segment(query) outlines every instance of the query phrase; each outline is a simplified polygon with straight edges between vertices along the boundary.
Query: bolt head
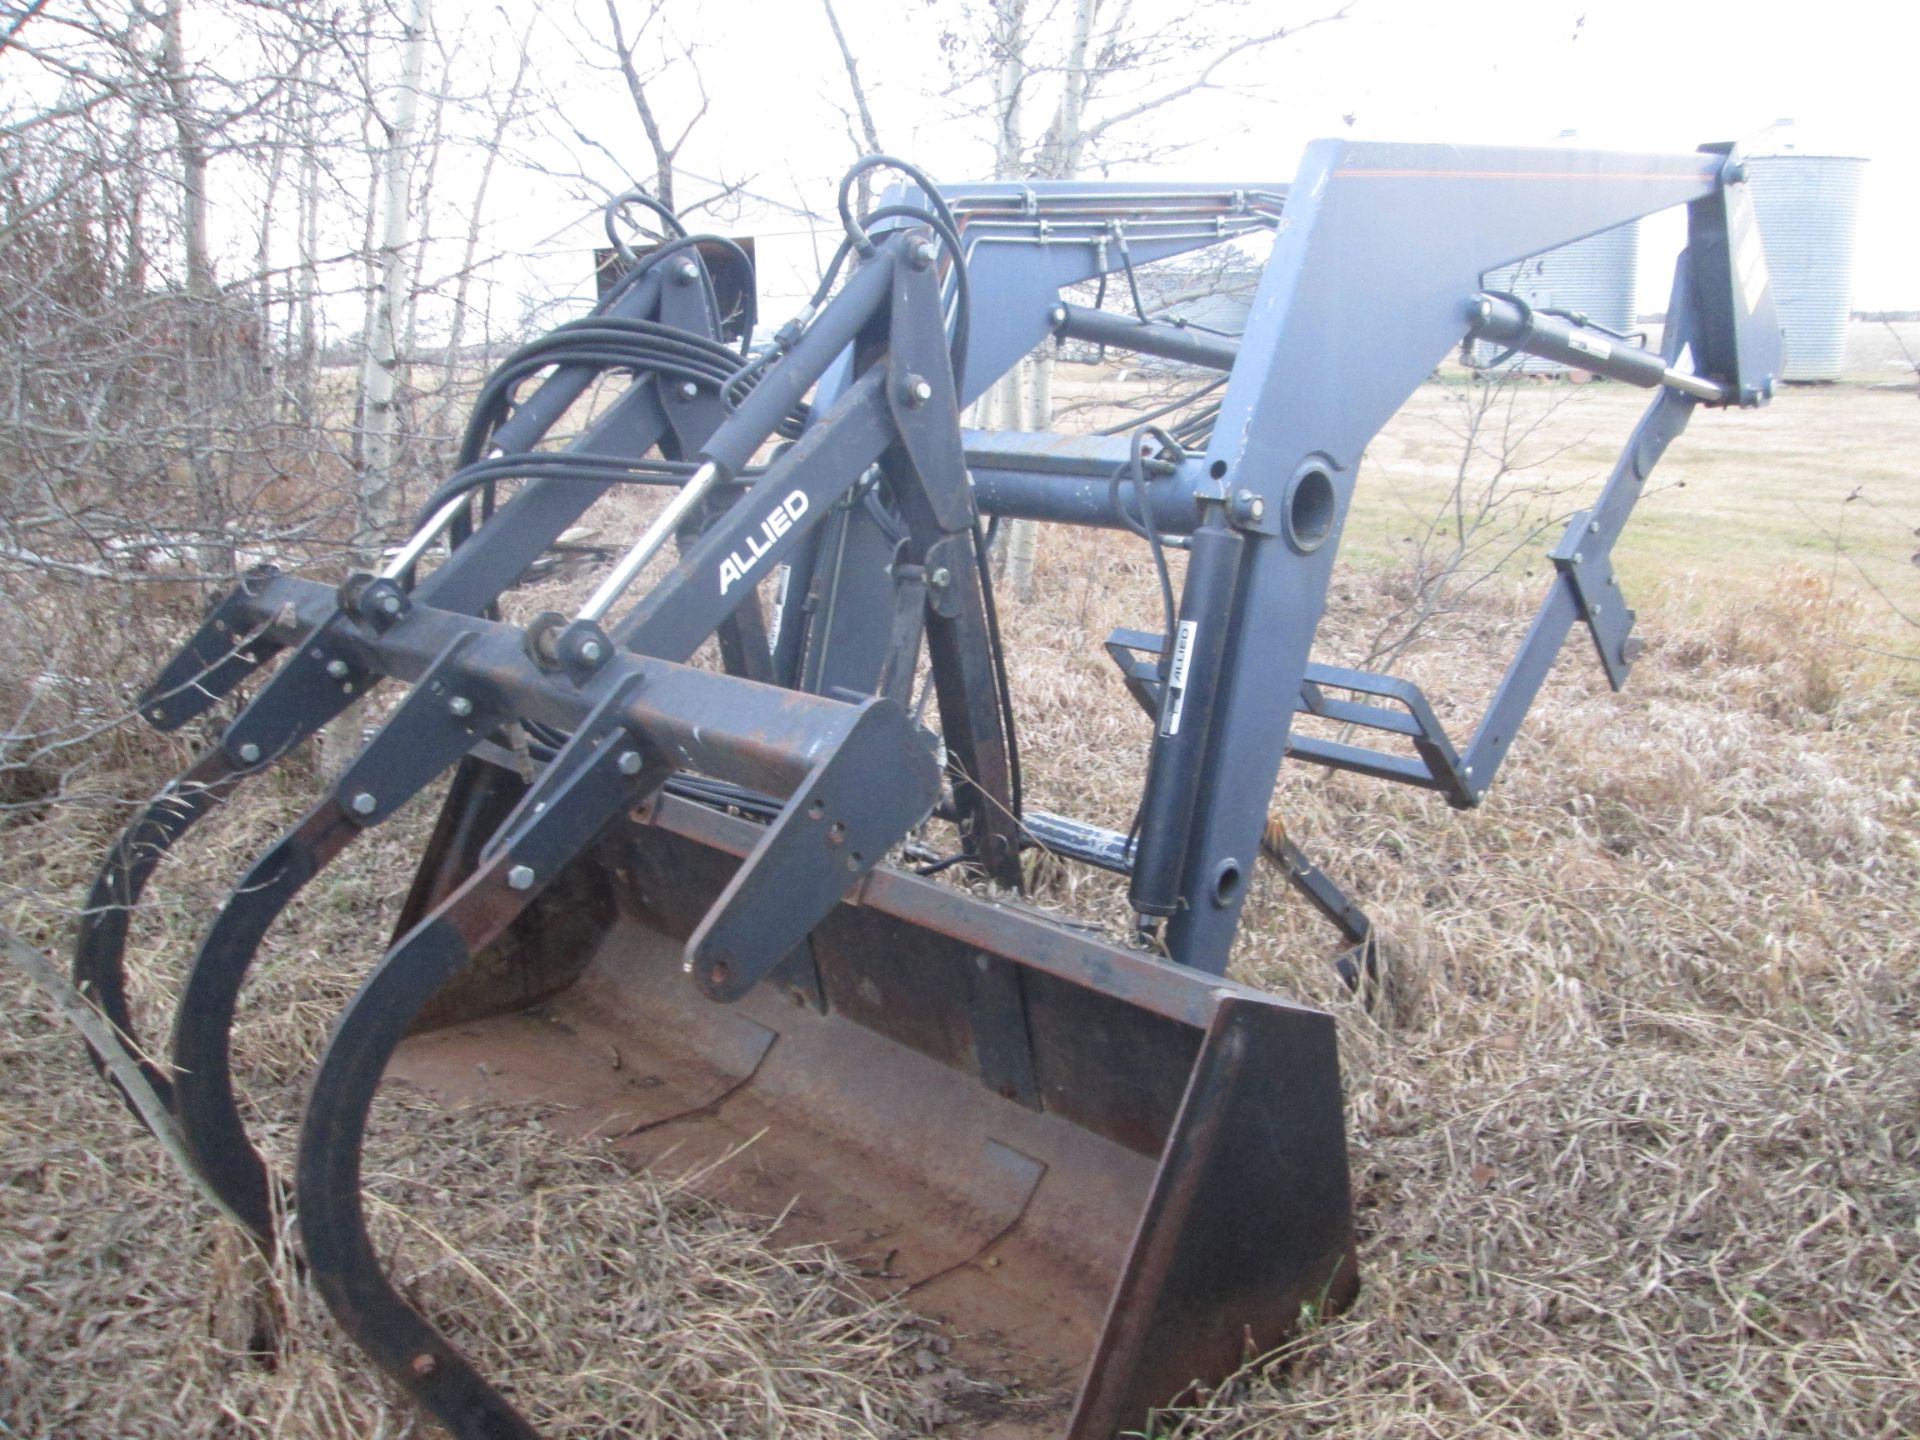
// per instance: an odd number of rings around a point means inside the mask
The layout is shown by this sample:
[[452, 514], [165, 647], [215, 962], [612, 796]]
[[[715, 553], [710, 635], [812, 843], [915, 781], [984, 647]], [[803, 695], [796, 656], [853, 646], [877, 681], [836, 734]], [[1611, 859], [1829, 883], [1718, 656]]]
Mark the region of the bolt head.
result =
[[950, 584], [952, 579], [950, 571], [945, 567], [938, 567], [932, 571], [928, 577], [930, 584], [936, 588], [943, 588]]
[[400, 596], [390, 593], [381, 597], [379, 604], [379, 609], [389, 616], [397, 616], [402, 608], [402, 601]]
[[620, 753], [617, 762], [617, 766], [620, 773], [627, 776], [637, 775], [642, 767], [642, 759], [638, 752], [630, 750]]
[[580, 644], [579, 651], [580, 658], [589, 664], [598, 664], [604, 657], [606, 648], [596, 639], [587, 639]]
[[699, 392], [697, 383], [689, 380], [681, 383], [678, 389], [679, 396], [684, 400], [692, 400], [697, 398]]
[[526, 891], [534, 885], [535, 873], [532, 867], [521, 864], [511, 867], [507, 875], [507, 882], [510, 888], [517, 891]]
[[925, 270], [933, 264], [937, 253], [932, 240], [922, 239], [915, 242], [910, 248], [908, 254], [911, 265], [917, 270]]
[[241, 745], [237, 752], [239, 757], [244, 763], [251, 764], [257, 762], [261, 756], [260, 746], [250, 742]]
[[369, 792], [364, 791], [356, 793], [351, 799], [350, 807], [354, 814], [364, 816], [371, 815], [377, 808], [377, 801], [375, 796]]
[[1065, 323], [1067, 316], [1067, 308], [1063, 305], [1054, 307], [1049, 313], [1050, 324], [1056, 328]]
[[448, 701], [448, 708], [451, 714], [460, 718], [467, 718], [473, 713], [474, 707], [472, 701], [465, 696], [455, 695]]
[[335, 658], [326, 664], [325, 673], [331, 678], [337, 681], [342, 681], [348, 678], [350, 672], [350, 668], [345, 661]]
[[904, 382], [902, 393], [905, 403], [910, 407], [917, 407], [929, 401], [933, 395], [933, 387], [926, 378], [918, 375], [909, 375]]

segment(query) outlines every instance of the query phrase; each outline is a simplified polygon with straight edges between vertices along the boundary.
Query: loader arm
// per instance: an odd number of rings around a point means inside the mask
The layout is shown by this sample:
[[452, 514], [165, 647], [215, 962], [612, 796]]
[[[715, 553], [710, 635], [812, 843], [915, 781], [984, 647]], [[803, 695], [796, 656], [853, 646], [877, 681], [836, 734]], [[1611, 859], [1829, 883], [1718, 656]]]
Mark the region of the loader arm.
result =
[[[1071, 1386], [1070, 1440], [1108, 1440], [1352, 1298], [1358, 1280], [1333, 1019], [1223, 979], [1257, 856], [1266, 852], [1354, 948], [1339, 963], [1357, 987], [1374, 967], [1372, 923], [1267, 815], [1285, 757], [1482, 801], [1557, 653], [1584, 626], [1612, 685], [1624, 683], [1635, 647], [1610, 555], [1654, 466], [1697, 405], [1758, 406], [1770, 399], [1781, 344], [1740, 160], [1722, 145], [1685, 157], [1325, 141], [1310, 147], [1292, 185], [1059, 182], [941, 187], [889, 156], [863, 160], [842, 186], [844, 240], [812, 305], [743, 358], [726, 352], [706, 256], [740, 252], [711, 237], [672, 236], [616, 283], [600, 309], [521, 350], [488, 383], [462, 460], [386, 567], [333, 588], [263, 570], [244, 579], [142, 697], [149, 722], [177, 728], [282, 657], [215, 747], [139, 814], [104, 862], [81, 927], [75, 970], [128, 1041], [127, 919], [163, 854], [240, 783], [388, 678], [410, 689], [330, 790], [250, 867], [200, 945], [175, 1017], [169, 1096], [196, 1165], [269, 1249], [279, 1192], [241, 1124], [229, 1048], [241, 986], [276, 917], [344, 848], [450, 772], [455, 775], [392, 943], [338, 1019], [309, 1098], [291, 1193], [306, 1267], [339, 1323], [381, 1367], [462, 1440], [537, 1434], [385, 1269], [367, 1233], [362, 1148], [381, 1079], [397, 1074], [448, 1101], [534, 1102], [636, 1166], [677, 1166], [805, 1239], [867, 1247], [875, 1281], [1032, 1361], [1019, 1384]], [[1312, 648], [1363, 448], [1452, 347], [1477, 339], [1655, 392], [1604, 488], [1553, 550], [1550, 592], [1474, 735], [1457, 745], [1417, 686], [1313, 659]], [[1131, 834], [1028, 808], [983, 518], [1126, 529], [1187, 559], [1160, 625], [1122, 628], [1106, 644], [1146, 721], [1147, 763]], [[1128, 435], [963, 431], [959, 413], [1047, 337], [1162, 358], [1216, 377]], [[1689, 221], [1660, 352], [1483, 287], [1503, 264], [1680, 205]], [[492, 617], [490, 605], [595, 497], [628, 482], [666, 486], [667, 498], [581, 606], [519, 626]], [[1224, 337], [1145, 311], [1136, 266], [1274, 230], [1244, 335]], [[1006, 899], [1032, 845], [1125, 876], [1132, 946], [1099, 938]], [[564, 452], [534, 448], [606, 368], [637, 382]], [[859, 171], [886, 165], [907, 176], [870, 217], [847, 202]], [[1111, 310], [1067, 288], [1112, 277], [1137, 309]], [[476, 525], [472, 496], [510, 482], [519, 493]], [[1301, 714], [1382, 740], [1296, 731]], [[635, 1056], [646, 1085], [597, 1056]], [[721, 673], [691, 663], [717, 639]], [[551, 372], [509, 416], [517, 385]]]

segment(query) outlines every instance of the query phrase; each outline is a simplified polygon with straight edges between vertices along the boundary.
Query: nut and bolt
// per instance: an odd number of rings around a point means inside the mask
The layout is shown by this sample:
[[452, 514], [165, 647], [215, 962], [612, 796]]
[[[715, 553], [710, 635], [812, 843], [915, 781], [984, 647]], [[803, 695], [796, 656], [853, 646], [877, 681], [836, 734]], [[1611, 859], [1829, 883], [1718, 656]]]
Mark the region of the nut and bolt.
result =
[[951, 582], [952, 577], [950, 570], [945, 567], [937, 567], [929, 574], [928, 579], [930, 585], [937, 589], [946, 588]]
[[351, 798], [350, 807], [353, 813], [362, 816], [371, 815], [378, 808], [376, 797], [370, 792], [363, 791], [357, 793]]
[[683, 284], [690, 283], [698, 277], [699, 271], [698, 266], [692, 258], [683, 258], [674, 265], [672, 272], [673, 278], [678, 282]]
[[933, 264], [937, 253], [932, 240], [922, 239], [913, 243], [908, 250], [909, 262], [915, 270], [925, 270]]
[[931, 382], [918, 374], [909, 374], [902, 385], [902, 398], [909, 407], [917, 408], [931, 400], [934, 392]]
[[464, 719], [472, 715], [474, 709], [473, 702], [467, 697], [460, 695], [455, 695], [449, 699], [448, 706], [449, 712], [456, 717]]
[[325, 672], [332, 680], [343, 681], [347, 679], [352, 671], [346, 662], [337, 658], [329, 661], [325, 667]]
[[261, 756], [260, 746], [250, 742], [239, 746], [237, 752], [238, 756], [244, 763], [251, 764], [257, 762]]
[[642, 766], [641, 756], [635, 751], [629, 750], [621, 753], [617, 760], [617, 768], [622, 775], [631, 776], [638, 774]]
[[1056, 330], [1066, 322], [1068, 315], [1066, 307], [1062, 305], [1053, 308], [1049, 313], [1049, 324]]
[[398, 594], [388, 593], [380, 598], [378, 605], [379, 610], [390, 617], [399, 615], [403, 607], [403, 601]]
[[690, 379], [681, 383], [678, 389], [680, 398], [690, 401], [698, 398], [699, 390], [697, 383]]
[[1235, 493], [1231, 505], [1231, 516], [1235, 521], [1245, 524], [1257, 524], [1265, 517], [1265, 501], [1263, 497], [1248, 489], [1241, 489]]
[[578, 648], [579, 657], [589, 665], [598, 665], [605, 656], [605, 648], [599, 640], [590, 638], [581, 642]]
[[520, 864], [512, 867], [507, 873], [507, 882], [510, 888], [517, 891], [526, 891], [534, 885], [535, 873], [531, 866]]

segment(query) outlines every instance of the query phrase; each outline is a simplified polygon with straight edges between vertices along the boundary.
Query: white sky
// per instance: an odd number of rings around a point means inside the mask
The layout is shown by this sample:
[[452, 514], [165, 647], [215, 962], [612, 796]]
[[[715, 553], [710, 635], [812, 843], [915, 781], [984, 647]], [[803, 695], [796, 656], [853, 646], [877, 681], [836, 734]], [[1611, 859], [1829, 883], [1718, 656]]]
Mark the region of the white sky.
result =
[[[1912, 75], [1920, 60], [1920, 3], [1708, 4], [1685, 0], [1461, 0], [1358, 0], [1349, 18], [1279, 43], [1235, 72], [1236, 90], [1196, 97], [1155, 114], [1149, 139], [1185, 147], [1163, 165], [1116, 164], [1115, 177], [1290, 180], [1305, 142], [1319, 136], [1547, 145], [1572, 130], [1581, 146], [1680, 152], [1723, 138], [1760, 145], [1790, 137], [1800, 151], [1869, 157], [1855, 272], [1855, 308], [1920, 308], [1920, 161]], [[682, 160], [690, 172], [753, 179], [753, 191], [772, 200], [829, 208], [832, 182], [854, 152], [836, 108], [848, 103], [841, 63], [816, 0], [690, 0], [670, 10], [682, 32], [706, 45], [700, 61], [712, 108]], [[990, 156], [979, 120], [953, 115], [937, 33], [965, 19], [956, 0], [836, 0], [871, 94], [883, 143], [949, 181], [986, 174]], [[806, 220], [755, 204], [729, 228], [761, 234], [769, 314], [796, 292], [814, 267]], [[647, 154], [618, 85], [580, 74], [572, 119], [646, 176]], [[1661, 307], [1682, 227], [1677, 213], [1643, 229], [1642, 309]], [[567, 211], [536, 205], [507, 218], [509, 229], [528, 230], [523, 248], [577, 249], [586, 232], [556, 230]], [[1253, 0], [1249, 19], [1268, 26], [1324, 11], [1310, 0]], [[1134, 0], [1137, 14], [1172, 31], [1193, 7], [1180, 0]], [[662, 89], [665, 109], [687, 96], [675, 76]], [[581, 16], [605, 18], [597, 3], [582, 4]]]

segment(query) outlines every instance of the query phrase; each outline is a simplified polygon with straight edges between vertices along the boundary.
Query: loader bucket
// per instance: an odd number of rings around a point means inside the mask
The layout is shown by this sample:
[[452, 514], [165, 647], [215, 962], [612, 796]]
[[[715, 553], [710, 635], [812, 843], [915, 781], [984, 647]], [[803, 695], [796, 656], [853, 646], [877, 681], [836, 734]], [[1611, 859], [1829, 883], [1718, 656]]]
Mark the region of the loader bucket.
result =
[[[670, 1166], [725, 1203], [784, 1218], [782, 1238], [833, 1243], [875, 1287], [953, 1325], [964, 1359], [1056, 1402], [1038, 1428], [1085, 1440], [1144, 1427], [1150, 1413], [1284, 1340], [1306, 1315], [1344, 1306], [1356, 1288], [1351, 1211], [1333, 1023], [1329, 1016], [1107, 944], [1028, 912], [892, 869], [875, 869], [766, 982], [732, 1005], [710, 1002], [681, 969], [685, 942], [763, 829], [752, 821], [666, 793], [611, 827], [562, 882], [570, 925], [518, 924], [433, 996], [386, 1069], [452, 1103], [544, 1102], [560, 1128], [607, 1138], [633, 1167]], [[351, 1276], [334, 1308], [373, 1355], [464, 1435], [521, 1434], [450, 1396], [439, 1348], [355, 1308], [368, 1289]], [[458, 817], [443, 822], [412, 898], [422, 911], [463, 868]], [[309, 1248], [331, 1267], [330, 1207], [301, 1216]]]

